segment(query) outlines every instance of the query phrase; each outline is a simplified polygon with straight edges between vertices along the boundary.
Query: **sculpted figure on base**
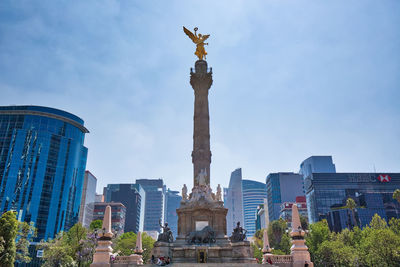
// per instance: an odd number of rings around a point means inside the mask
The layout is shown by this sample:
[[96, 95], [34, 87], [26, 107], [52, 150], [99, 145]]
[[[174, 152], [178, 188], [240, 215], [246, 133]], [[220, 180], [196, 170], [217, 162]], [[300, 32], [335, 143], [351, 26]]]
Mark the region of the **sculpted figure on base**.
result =
[[186, 239], [187, 243], [191, 244], [192, 243], [196, 244], [199, 243], [214, 243], [216, 242], [215, 235], [215, 231], [209, 226], [207, 226], [202, 229], [203, 230], [198, 231], [194, 231], [189, 233], [186, 237]]
[[245, 240], [246, 236], [247, 230], [243, 229], [240, 225], [240, 222], [237, 222], [237, 225], [233, 232], [231, 237], [230, 238], [230, 239], [232, 243], [236, 242], [240, 242]]
[[168, 225], [167, 221], [164, 226], [161, 224], [161, 220], [159, 220], [159, 224], [162, 229], [163, 229], [163, 233], [161, 233], [158, 237], [157, 241], [164, 242], [172, 243], [173, 241], [173, 235], [171, 230], [168, 226]]
[[182, 189], [182, 200], [186, 201], [188, 197], [187, 194], [187, 187], [185, 183]]

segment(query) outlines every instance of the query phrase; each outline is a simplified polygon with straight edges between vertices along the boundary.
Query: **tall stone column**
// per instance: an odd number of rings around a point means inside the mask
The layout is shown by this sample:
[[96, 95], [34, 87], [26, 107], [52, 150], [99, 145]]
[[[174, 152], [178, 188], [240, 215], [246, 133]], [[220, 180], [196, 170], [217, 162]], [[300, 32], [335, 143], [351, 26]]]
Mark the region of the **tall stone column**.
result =
[[210, 186], [210, 167], [211, 159], [210, 142], [209, 119], [208, 92], [212, 84], [212, 70], [208, 71], [207, 62], [203, 60], [198, 60], [195, 64], [195, 71], [191, 70], [191, 74], [190, 83], [194, 90], [195, 99], [194, 104], [194, 123], [193, 144], [192, 159], [194, 170], [194, 187], [198, 186], [199, 182], [197, 178], [201, 172], [205, 173], [205, 184]]

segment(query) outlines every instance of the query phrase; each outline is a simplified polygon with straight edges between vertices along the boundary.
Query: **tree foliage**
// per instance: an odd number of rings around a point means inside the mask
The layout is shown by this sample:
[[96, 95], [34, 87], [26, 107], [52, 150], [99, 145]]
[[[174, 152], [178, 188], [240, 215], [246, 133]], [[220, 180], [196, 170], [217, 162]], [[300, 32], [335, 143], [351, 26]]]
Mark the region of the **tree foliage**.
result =
[[268, 226], [268, 230], [267, 230], [270, 246], [276, 249], [280, 249], [280, 245], [282, 237], [286, 232], [287, 228], [287, 223], [281, 218], [278, 220], [272, 221]]
[[90, 223], [90, 230], [93, 230], [91, 231], [102, 229], [102, 220], [98, 219], [100, 220], [95, 220]]
[[35, 236], [36, 238], [36, 229], [33, 225], [33, 223], [28, 224], [27, 222], [19, 222], [18, 227], [18, 231], [16, 239], [16, 261], [19, 262], [23, 262], [28, 263], [32, 260], [31, 259], [29, 252], [29, 247], [30, 243]]
[[315, 261], [318, 254], [318, 249], [321, 244], [325, 241], [329, 241], [331, 235], [328, 224], [326, 220], [323, 220], [316, 223], [310, 225], [310, 231], [306, 239], [306, 245], [308, 246], [311, 256], [312, 261], [316, 262]]
[[308, 218], [300, 214], [300, 220], [302, 229], [305, 230], [305, 231], [309, 229], [309, 227]]
[[44, 250], [43, 256], [44, 264], [43, 266], [89, 266], [92, 261], [93, 256], [96, 244], [96, 238], [93, 232], [90, 232], [79, 223], [77, 223], [67, 232], [60, 232], [53, 240], [43, 241], [38, 246]]
[[16, 213], [12, 211], [6, 211], [0, 218], [0, 237], [2, 241], [2, 250], [0, 256], [0, 266], [5, 267], [10, 267], [14, 266], [14, 262], [16, 257], [16, 245], [15, 241], [18, 231], [18, 222], [16, 218]]
[[369, 225], [361, 229], [357, 226], [352, 229], [345, 229], [339, 233], [331, 233], [325, 220], [310, 225], [310, 231], [306, 238], [306, 243], [309, 249], [312, 259], [317, 267], [320, 266], [380, 266], [378, 267], [400, 266], [400, 219], [391, 218], [389, 225], [379, 215], [375, 214]]
[[[125, 256], [127, 256], [133, 254], [136, 246], [136, 241], [137, 235], [133, 232], [128, 232], [121, 235], [115, 240], [114, 245], [114, 253], [118, 253], [118, 255]], [[143, 255], [143, 260], [145, 263], [148, 262], [151, 256], [151, 252], [154, 245], [155, 240], [145, 233], [142, 233], [142, 244], [144, 252], [143, 251], [142, 257]]]
[[393, 199], [396, 199], [400, 204], [400, 189], [396, 189], [393, 194]]

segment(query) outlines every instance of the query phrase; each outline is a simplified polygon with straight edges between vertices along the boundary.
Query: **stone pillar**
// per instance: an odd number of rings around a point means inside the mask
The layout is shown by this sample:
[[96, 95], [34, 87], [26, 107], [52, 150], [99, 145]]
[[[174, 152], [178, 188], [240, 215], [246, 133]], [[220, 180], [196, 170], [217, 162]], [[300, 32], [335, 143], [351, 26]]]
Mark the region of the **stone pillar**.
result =
[[205, 180], [206, 185], [210, 185], [210, 167], [211, 159], [210, 142], [209, 119], [208, 91], [212, 84], [212, 71], [208, 71], [207, 62], [203, 60], [198, 60], [195, 64], [195, 71], [191, 70], [191, 76], [190, 83], [194, 91], [195, 98], [194, 105], [194, 123], [193, 144], [192, 159], [194, 170], [194, 187], [200, 185], [196, 179], [201, 171], [205, 171], [206, 175]]
[[137, 234], [136, 246], [135, 250], [135, 254], [137, 254], [141, 255], [143, 253], [142, 244], [142, 233], [139, 231]]
[[262, 263], [265, 264], [269, 263], [268, 262], [268, 257], [270, 257], [272, 256], [271, 251], [272, 251], [270, 247], [269, 242], [268, 236], [267, 229], [264, 229], [263, 236], [263, 250], [262, 248], [263, 258]]
[[301, 227], [301, 223], [297, 205], [293, 203], [292, 210], [292, 230], [290, 234], [292, 238], [291, 254], [293, 262], [292, 267], [304, 267], [307, 262], [309, 267], [312, 267], [313, 265], [310, 258], [310, 254], [304, 240], [305, 231]]
[[113, 236], [111, 229], [111, 207], [107, 206], [105, 210], [105, 214], [103, 220], [102, 229], [99, 235], [99, 238], [95, 253], [93, 256], [93, 263], [89, 266], [94, 267], [110, 267], [110, 258], [112, 254], [112, 244], [111, 240]]

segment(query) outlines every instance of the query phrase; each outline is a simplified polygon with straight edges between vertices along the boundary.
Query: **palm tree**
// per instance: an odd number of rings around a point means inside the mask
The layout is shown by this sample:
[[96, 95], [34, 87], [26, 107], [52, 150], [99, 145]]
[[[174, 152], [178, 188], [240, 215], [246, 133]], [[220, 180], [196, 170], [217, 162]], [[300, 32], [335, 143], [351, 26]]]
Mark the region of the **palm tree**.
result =
[[358, 226], [355, 216], [355, 211], [356, 205], [355, 201], [351, 198], [348, 198], [346, 202], [346, 208], [350, 209], [352, 213], [353, 227], [356, 226]]

